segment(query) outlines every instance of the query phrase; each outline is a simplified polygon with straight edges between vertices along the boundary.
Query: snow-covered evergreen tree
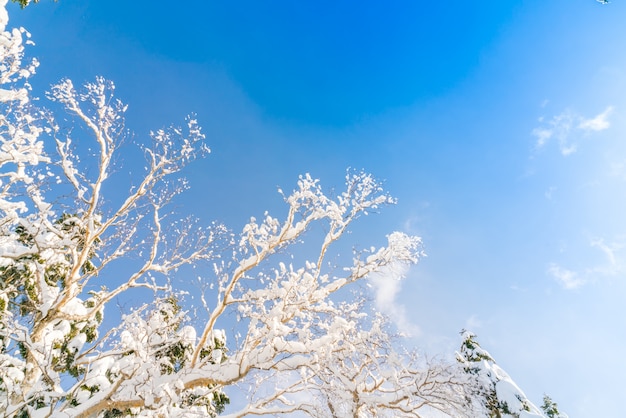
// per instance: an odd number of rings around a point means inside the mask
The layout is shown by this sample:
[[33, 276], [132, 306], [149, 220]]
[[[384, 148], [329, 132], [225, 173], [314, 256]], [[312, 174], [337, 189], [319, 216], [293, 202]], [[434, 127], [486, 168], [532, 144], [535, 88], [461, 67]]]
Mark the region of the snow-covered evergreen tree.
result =
[[[301, 176], [294, 191], [284, 195], [287, 215], [281, 220], [266, 213], [260, 221], [252, 218], [239, 235], [216, 223], [204, 228], [196, 219], [173, 219], [167, 205], [187, 187], [180, 173], [189, 162], [208, 153], [200, 126], [190, 117], [183, 127], [155, 130], [142, 148], [147, 161], [124, 197], [106, 198], [110, 180], [121, 142], [129, 135], [124, 124], [125, 105], [114, 97], [114, 84], [101, 77], [79, 89], [68, 79], [53, 86], [48, 96], [70, 120], [59, 126], [51, 112], [39, 110], [31, 104], [28, 80], [38, 63], [23, 61], [25, 30], [7, 31], [6, 0], [0, 0], [0, 415], [14, 417], [216, 416], [228, 405], [227, 389], [236, 384], [248, 389], [248, 403], [226, 416], [306, 414], [312, 416], [417, 416], [436, 409], [454, 416], [472, 416], [464, 375], [454, 365], [432, 363], [396, 348], [380, 315], [365, 316], [360, 298], [350, 299], [341, 291], [374, 273], [400, 271], [389, 266], [417, 263], [421, 252], [419, 239], [399, 232], [389, 233], [385, 247], [359, 253], [343, 268], [328, 263], [326, 255], [358, 217], [394, 201], [368, 173], [349, 172], [344, 191], [329, 197], [309, 174]], [[170, 274], [187, 266], [196, 267], [206, 291], [200, 298], [206, 311], [191, 322], [170, 282]], [[153, 301], [127, 310], [120, 323], [103, 330], [106, 309], [119, 297], [142, 289], [153, 295]], [[306, 261], [285, 263], [291, 250], [315, 224], [325, 233]], [[222, 327], [226, 316], [239, 319], [239, 328], [230, 340]]]
[[[473, 382], [471, 401], [478, 403], [478, 407], [483, 408], [483, 416], [490, 418], [500, 418], [511, 417], [518, 418], [545, 417], [540, 410], [528, 399], [524, 393], [505, 371], [498, 366], [490, 354], [479, 345], [474, 334], [464, 330], [462, 334], [462, 342], [460, 350], [457, 354], [457, 359]], [[554, 415], [560, 417], [561, 415]]]
[[550, 396], [544, 394], [543, 403], [541, 407], [547, 418], [569, 418], [566, 414], [561, 413], [558, 408], [558, 405], [552, 400]]

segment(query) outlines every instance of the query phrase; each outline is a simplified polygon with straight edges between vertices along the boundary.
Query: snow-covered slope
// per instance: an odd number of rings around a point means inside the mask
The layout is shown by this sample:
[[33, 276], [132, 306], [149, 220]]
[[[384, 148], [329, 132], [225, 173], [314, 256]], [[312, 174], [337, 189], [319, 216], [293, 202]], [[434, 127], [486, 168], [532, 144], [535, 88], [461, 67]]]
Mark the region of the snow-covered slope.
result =
[[[464, 369], [474, 381], [476, 398], [482, 405], [486, 417], [502, 417], [529, 418], [546, 417], [539, 408], [535, 406], [507, 373], [500, 367], [496, 363], [489, 353], [475, 341], [476, 335], [466, 330], [463, 334], [463, 340], [460, 352], [456, 353], [458, 360], [464, 365]], [[549, 414], [548, 418], [567, 418], [567, 416], [558, 412]]]

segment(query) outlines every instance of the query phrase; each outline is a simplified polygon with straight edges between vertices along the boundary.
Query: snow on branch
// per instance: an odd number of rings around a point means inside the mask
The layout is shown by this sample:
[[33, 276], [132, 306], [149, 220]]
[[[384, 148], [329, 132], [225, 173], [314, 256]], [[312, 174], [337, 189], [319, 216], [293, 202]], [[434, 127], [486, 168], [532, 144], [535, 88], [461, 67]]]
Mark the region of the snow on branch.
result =
[[[181, 173], [189, 163], [210, 153], [195, 117], [189, 117], [182, 128], [174, 126], [153, 131], [141, 146], [146, 165], [121, 198], [118, 184], [111, 200], [111, 180], [116, 162], [124, 162], [119, 147], [129, 136], [124, 117], [127, 106], [115, 97], [115, 84], [101, 77], [78, 88], [68, 78], [53, 86], [47, 96], [69, 119], [59, 125], [51, 111], [40, 111], [30, 104], [28, 80], [37, 62], [23, 63], [23, 30], [6, 31], [5, 0], [0, 0], [0, 249], [0, 415], [21, 417], [214, 416], [223, 413], [229, 402], [227, 391], [237, 385], [250, 389], [249, 405], [227, 416], [305, 414], [311, 416], [419, 416], [422, 410], [437, 410], [457, 416], [463, 415], [464, 385], [453, 365], [423, 361], [414, 353], [399, 350], [381, 315], [368, 315], [368, 306], [355, 283], [380, 271], [397, 271], [390, 267], [415, 264], [421, 256], [421, 240], [397, 231], [389, 234], [386, 247], [356, 255], [344, 266], [328, 263], [328, 255], [357, 218], [396, 202], [369, 173], [349, 170], [342, 193], [326, 195], [318, 180], [305, 173], [290, 194], [283, 194], [287, 215], [252, 218], [237, 236], [218, 223], [206, 225], [196, 218], [177, 218], [168, 205], [188, 187]], [[191, 269], [201, 270], [202, 283], [209, 291], [201, 296], [207, 315], [191, 318], [180, 292], [172, 287], [172, 277]], [[152, 302], [126, 310], [120, 323], [112, 326], [103, 318], [119, 297], [137, 295], [140, 288], [154, 296]], [[303, 263], [284, 263], [312, 229], [324, 232]], [[222, 330], [235, 316], [239, 322], [232, 334]], [[44, 148], [43, 139], [50, 136], [52, 147]], [[340, 290], [350, 286], [358, 296]]]

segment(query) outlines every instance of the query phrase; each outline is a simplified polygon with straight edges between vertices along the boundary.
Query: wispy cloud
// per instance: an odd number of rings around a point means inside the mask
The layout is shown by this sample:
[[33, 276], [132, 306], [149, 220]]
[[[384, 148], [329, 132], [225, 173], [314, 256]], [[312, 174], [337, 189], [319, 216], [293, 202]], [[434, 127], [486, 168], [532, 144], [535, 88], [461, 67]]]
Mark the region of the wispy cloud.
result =
[[[608, 162], [608, 169], [609, 167], [608, 174], [612, 177], [620, 179], [618, 180], [626, 181], [626, 159], [622, 159], [620, 160], [614, 160]], [[609, 157], [610, 158], [613, 156]]]
[[[554, 139], [558, 142], [560, 150], [563, 155], [568, 155], [576, 151], [577, 145], [570, 142], [570, 137], [572, 129], [575, 124], [577, 116], [572, 112], [567, 110], [555, 116], [543, 126], [534, 129], [532, 133], [537, 139], [535, 144], [538, 149], [543, 147], [550, 141]], [[543, 123], [543, 118], [539, 120]]]
[[577, 289], [582, 286], [586, 281], [579, 277], [578, 273], [575, 272], [562, 267], [555, 263], [551, 263], [548, 269], [548, 273], [565, 289], [570, 290]]
[[535, 149], [540, 149], [547, 145], [550, 141], [556, 141], [562, 155], [565, 156], [572, 154], [578, 150], [581, 134], [588, 134], [592, 132], [598, 132], [609, 128], [610, 124], [609, 117], [613, 111], [613, 106], [608, 106], [604, 111], [592, 118], [587, 118], [568, 109], [553, 117], [546, 122], [543, 117], [538, 120], [543, 125], [533, 129], [532, 134], [536, 139], [535, 144]]
[[603, 260], [591, 267], [580, 271], [576, 271], [565, 268], [556, 263], [551, 263], [548, 268], [547, 272], [565, 289], [570, 290], [577, 289], [587, 283], [595, 281], [603, 277], [612, 277], [621, 274], [625, 271], [624, 265], [620, 251], [624, 248], [623, 239], [613, 242], [608, 243], [602, 238], [593, 238], [589, 243], [590, 247], [600, 250], [603, 255]]
[[553, 186], [552, 186], [548, 188], [544, 194], [545, 197], [550, 200], [553, 196], [557, 188]]
[[375, 297], [374, 302], [377, 309], [383, 313], [389, 316], [400, 331], [414, 337], [419, 335], [419, 328], [408, 319], [405, 307], [397, 301], [397, 297], [401, 291], [402, 281], [398, 279], [407, 273], [408, 267], [399, 264], [387, 267], [384, 271], [374, 274], [369, 277], [369, 282], [373, 288]]
[[624, 267], [619, 252], [624, 246], [621, 241], [606, 243], [603, 238], [596, 238], [591, 241], [590, 245], [595, 248], [599, 249], [605, 256], [606, 262], [594, 268], [592, 272], [608, 276], [614, 276], [624, 272]]
[[613, 106], [608, 106], [603, 112], [599, 114], [595, 117], [590, 119], [582, 119], [578, 125], [578, 128], [587, 131], [600, 131], [610, 128], [610, 123], [608, 118], [613, 111]]

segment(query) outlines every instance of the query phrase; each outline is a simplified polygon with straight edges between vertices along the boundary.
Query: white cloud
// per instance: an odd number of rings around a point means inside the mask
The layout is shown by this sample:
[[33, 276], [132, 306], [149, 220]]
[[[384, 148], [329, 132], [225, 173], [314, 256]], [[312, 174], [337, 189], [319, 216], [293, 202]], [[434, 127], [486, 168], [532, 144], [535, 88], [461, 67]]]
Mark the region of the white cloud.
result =
[[537, 139], [536, 143], [536, 147], [539, 148], [543, 147], [553, 135], [553, 131], [551, 129], [541, 128], [535, 128], [532, 132], [532, 133]]
[[554, 263], [551, 263], [548, 269], [548, 273], [553, 276], [556, 280], [564, 289], [571, 290], [576, 289], [582, 286], [585, 282], [576, 272], [566, 269]]
[[401, 278], [406, 274], [408, 267], [399, 264], [394, 266], [389, 266], [379, 273], [369, 276], [369, 282], [374, 290], [375, 298], [374, 302], [377, 309], [383, 313], [389, 316], [400, 331], [414, 337], [420, 334], [419, 328], [408, 319], [405, 307], [397, 301], [397, 297], [401, 290], [402, 284]]
[[557, 189], [556, 187], [552, 186], [548, 188], [544, 194], [544, 195], [547, 199], [551, 200], [554, 194]]
[[551, 263], [547, 271], [564, 289], [571, 290], [576, 289], [587, 283], [594, 282], [601, 278], [605, 278], [620, 275], [624, 272], [622, 257], [620, 250], [624, 249], [623, 236], [616, 241], [607, 244], [603, 238], [596, 238], [591, 240], [589, 244], [592, 248], [596, 248], [600, 250], [604, 256], [604, 261], [599, 262], [592, 266], [580, 271], [573, 271], [562, 267], [556, 263]]
[[626, 159], [622, 159], [620, 162], [616, 160], [607, 162], [609, 167], [608, 174], [612, 177], [616, 178], [623, 181], [626, 181]]
[[597, 238], [592, 240], [590, 244], [591, 246], [599, 249], [605, 256], [607, 262], [596, 267], [590, 271], [594, 274], [600, 274], [606, 276], [614, 276], [622, 273], [624, 269], [619, 252], [624, 246], [622, 242], [614, 242], [607, 244], [603, 238]]
[[611, 266], [615, 266], [617, 264], [615, 254], [615, 250], [618, 249], [608, 245], [604, 243], [604, 239], [598, 238], [600, 239], [595, 239], [591, 241], [591, 246], [599, 248], [606, 256]]
[[545, 122], [543, 117], [539, 118], [539, 122], [543, 125], [532, 130], [532, 135], [536, 138], [535, 145], [535, 149], [541, 149], [554, 139], [558, 144], [560, 152], [563, 156], [567, 156], [577, 151], [581, 133], [598, 132], [610, 128], [609, 116], [613, 111], [613, 106], [608, 106], [603, 112], [592, 118], [586, 118], [570, 110], [566, 110], [553, 117], [549, 121]]
[[[570, 143], [570, 133], [576, 118], [575, 114], [568, 110], [567, 110], [555, 116], [547, 122], [547, 126], [538, 127], [533, 130], [532, 133], [537, 139], [535, 145], [537, 149], [544, 147], [549, 141], [555, 138], [559, 145], [560, 150], [563, 155], [568, 155], [576, 151], [577, 145]], [[543, 118], [541, 118], [539, 122], [543, 122]]]
[[607, 117], [613, 112], [613, 106], [608, 106], [603, 112], [599, 114], [595, 117], [591, 119], [582, 119], [577, 128], [584, 130], [589, 131], [600, 131], [610, 128], [610, 123]]

